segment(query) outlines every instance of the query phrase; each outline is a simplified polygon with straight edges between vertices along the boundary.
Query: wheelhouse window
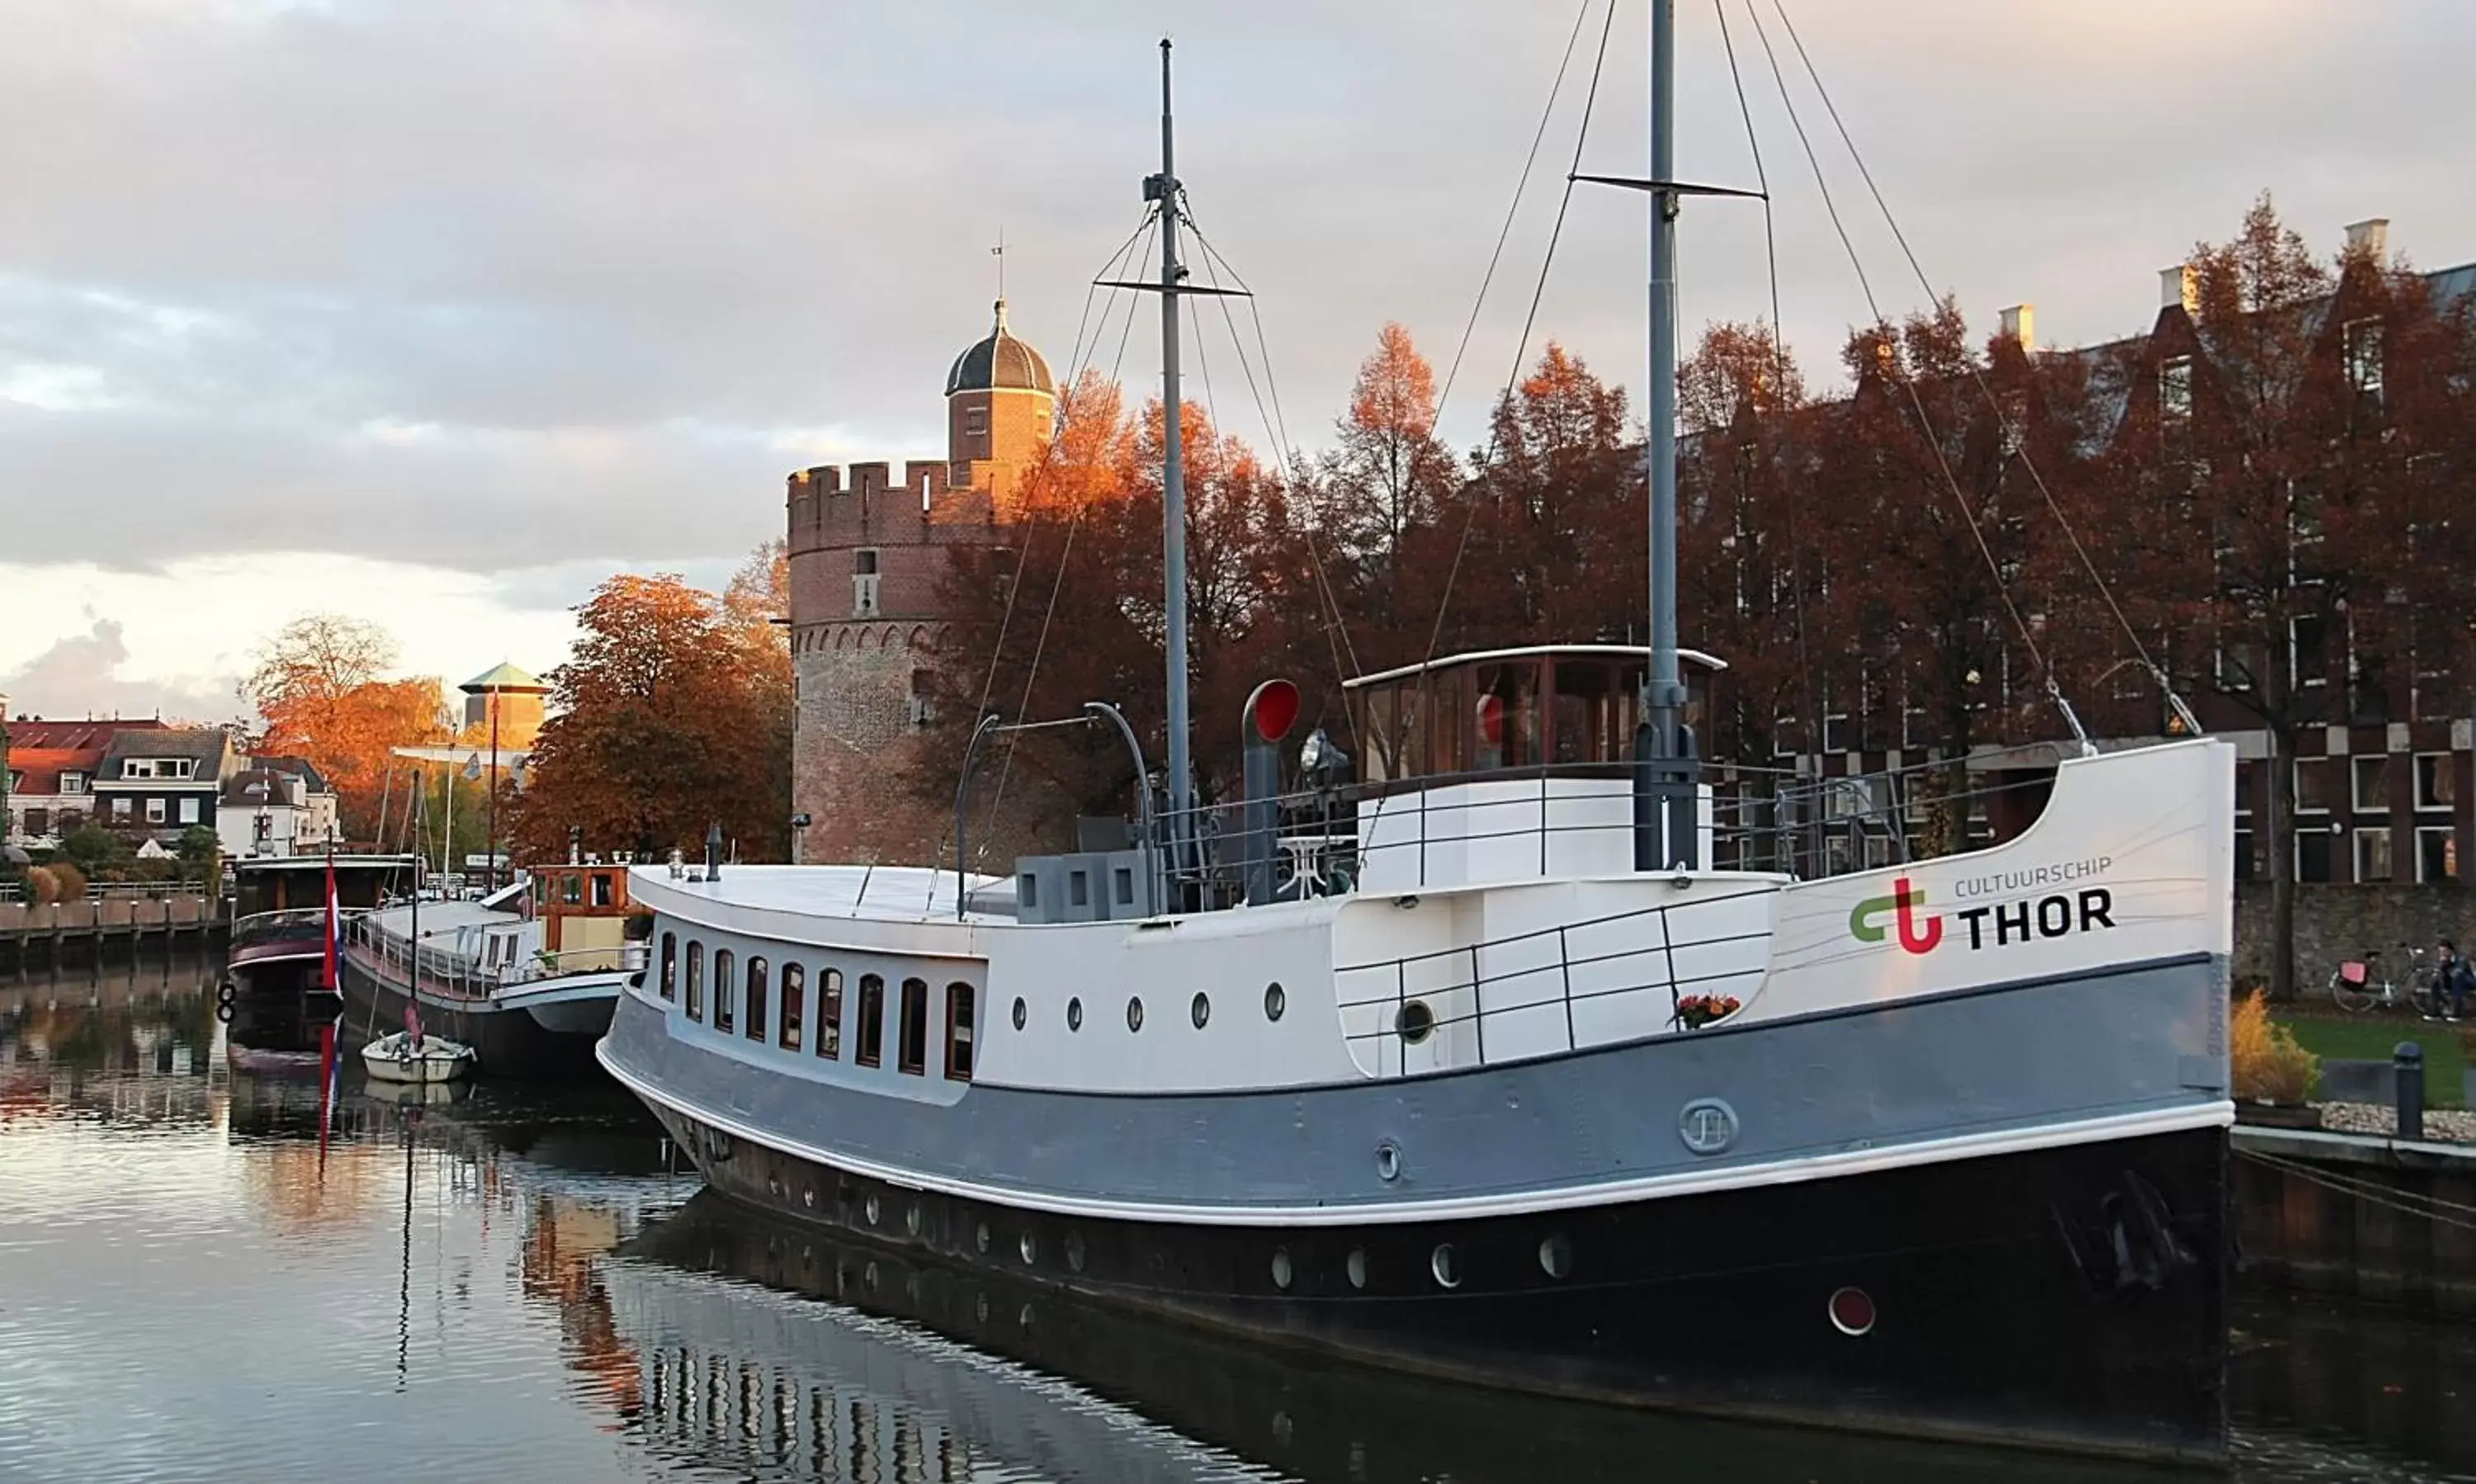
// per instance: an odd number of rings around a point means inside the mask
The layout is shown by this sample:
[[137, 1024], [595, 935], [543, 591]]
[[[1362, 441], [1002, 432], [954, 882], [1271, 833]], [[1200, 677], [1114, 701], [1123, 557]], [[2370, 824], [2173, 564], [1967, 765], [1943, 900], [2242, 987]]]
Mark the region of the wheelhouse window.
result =
[[768, 1035], [767, 1006], [769, 984], [769, 968], [767, 960], [760, 956], [751, 956], [746, 971], [746, 1011], [745, 1033], [749, 1039], [764, 1042]]
[[[1629, 759], [1648, 652], [1622, 645], [1580, 645], [1490, 652], [1458, 656], [1350, 680], [1346, 688], [1354, 730], [1364, 741], [1363, 779], [1379, 783], [1549, 764], [1621, 766]], [[1719, 666], [1706, 655], [1684, 654], [1688, 724], [1698, 723], [1710, 672]]]
[[804, 1028], [805, 1005], [805, 968], [797, 962], [786, 962], [781, 968], [781, 1002], [779, 1043], [783, 1050], [801, 1051]]
[[974, 989], [969, 983], [957, 981], [946, 986], [946, 1076], [952, 1080], [969, 1081], [973, 1074], [975, 1013]]
[[819, 1026], [816, 1040], [816, 1054], [822, 1058], [834, 1059], [839, 1057], [844, 984], [843, 975], [839, 970], [828, 969], [822, 975], [820, 986]]
[[855, 1064], [871, 1067], [881, 1066], [881, 1053], [884, 985], [880, 977], [873, 974], [862, 976], [858, 983], [858, 1004], [856, 1032], [858, 1043], [854, 1054]]
[[907, 977], [902, 984], [899, 1070], [909, 1075], [925, 1075], [928, 990], [926, 980]]
[[561, 882], [562, 901], [564, 904], [581, 904], [582, 877], [576, 873], [567, 873], [562, 876]]
[[720, 950], [714, 954], [713, 973], [714, 1003], [713, 1024], [716, 1029], [728, 1033], [735, 1028], [736, 1012], [734, 974], [735, 962], [733, 953], [728, 950]]
[[678, 947], [676, 933], [666, 932], [661, 935], [658, 984], [659, 997], [666, 1002], [676, 1000], [678, 985]]
[[702, 1021], [704, 1014], [704, 964], [702, 943], [692, 940], [688, 943], [685, 972], [686, 981], [684, 1008], [687, 1016], [691, 1021]]
[[598, 907], [608, 907], [614, 904], [614, 888], [612, 876], [607, 873], [595, 873], [591, 878], [591, 905]]

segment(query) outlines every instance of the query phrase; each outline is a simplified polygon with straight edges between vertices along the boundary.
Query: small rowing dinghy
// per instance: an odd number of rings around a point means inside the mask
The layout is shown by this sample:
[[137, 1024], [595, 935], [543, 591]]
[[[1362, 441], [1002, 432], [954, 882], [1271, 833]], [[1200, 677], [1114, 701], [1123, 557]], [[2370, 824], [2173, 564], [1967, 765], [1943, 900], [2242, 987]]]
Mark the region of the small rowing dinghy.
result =
[[362, 1053], [367, 1073], [371, 1079], [394, 1083], [443, 1083], [463, 1077], [474, 1066], [475, 1054], [470, 1047], [436, 1036], [421, 1036], [409, 1031], [396, 1031], [368, 1044]]

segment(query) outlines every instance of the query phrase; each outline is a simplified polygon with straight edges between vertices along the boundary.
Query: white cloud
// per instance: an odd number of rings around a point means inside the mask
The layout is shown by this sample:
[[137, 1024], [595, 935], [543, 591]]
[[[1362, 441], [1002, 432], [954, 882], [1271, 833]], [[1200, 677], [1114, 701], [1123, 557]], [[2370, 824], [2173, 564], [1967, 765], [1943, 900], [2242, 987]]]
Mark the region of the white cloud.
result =
[[[1460, 332], [1573, 10], [1466, 0], [1277, 0], [953, 8], [779, 0], [616, 8], [591, 0], [0, 0], [0, 609], [24, 665], [58, 638], [98, 639], [87, 610], [122, 626], [111, 676], [180, 686], [226, 680], [258, 634], [300, 607], [372, 606], [438, 674], [564, 644], [563, 608], [613, 566], [722, 573], [780, 526], [782, 473], [805, 463], [935, 456], [944, 368], [986, 326], [991, 239], [1003, 227], [1013, 324], [1068, 375], [1089, 277], [1134, 222], [1156, 151], [1153, 24], [1178, 36], [1181, 169], [1202, 226], [1256, 288], [1291, 434], [1321, 442], [1382, 321], [1404, 321], [1441, 364]], [[1791, 10], [1929, 272], [1988, 328], [1998, 306], [2033, 299], [2048, 338], [2097, 340], [2147, 323], [2156, 267], [2230, 230], [2261, 187], [2322, 248], [2347, 220], [2390, 214], [2395, 243], [2433, 266], [2476, 258], [2476, 153], [2457, 113], [2476, 9], [2457, 0], [2340, 8], [2308, 0], [1922, 0], [1894, 8], [1804, 3]], [[1846, 327], [1867, 314], [1749, 33], [1737, 32], [1779, 214], [1783, 319], [1811, 375], [1826, 380]], [[1643, 203], [1620, 192], [1577, 193], [1539, 323], [1608, 376], [1640, 385]], [[1577, 76], [1443, 424], [1468, 446], [1505, 373], [1570, 146]], [[1695, 201], [1684, 224], [1684, 324], [1768, 311], [1760, 211], [1746, 203]], [[1709, 11], [1682, 8], [1680, 173], [1742, 186], [1754, 175]], [[1633, 174], [1641, 165], [1643, 7], [1621, 6], [1586, 167]], [[1889, 311], [1921, 299], [1802, 84], [1795, 86]], [[1225, 335], [1206, 320], [1221, 421], [1262, 438]], [[1137, 396], [1151, 387], [1151, 320], [1141, 314], [1120, 370]]]

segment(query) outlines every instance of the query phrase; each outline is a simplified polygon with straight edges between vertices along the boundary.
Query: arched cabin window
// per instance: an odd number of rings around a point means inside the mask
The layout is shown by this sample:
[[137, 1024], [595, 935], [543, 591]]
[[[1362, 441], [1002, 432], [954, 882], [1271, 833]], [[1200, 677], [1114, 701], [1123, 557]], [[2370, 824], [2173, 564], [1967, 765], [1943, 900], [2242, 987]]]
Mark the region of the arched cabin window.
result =
[[928, 998], [928, 987], [925, 980], [914, 977], [904, 979], [902, 986], [899, 1058], [899, 1070], [908, 1075], [925, 1075]]
[[861, 977], [858, 983], [858, 1021], [856, 1028], [858, 1044], [854, 1056], [856, 1064], [869, 1067], [881, 1066], [884, 985], [880, 976], [870, 974]]
[[685, 1003], [685, 1013], [691, 1021], [702, 1021], [704, 1014], [704, 969], [703, 950], [700, 942], [691, 939], [687, 946]]
[[676, 933], [666, 932], [661, 936], [658, 988], [660, 998], [665, 1001], [676, 1000], [678, 985], [678, 946]]
[[829, 968], [821, 976], [819, 1002], [819, 1026], [816, 1038], [816, 1055], [829, 1059], [839, 1058], [844, 982], [842, 972]]
[[952, 1080], [970, 1081], [973, 1072], [975, 1015], [974, 987], [968, 983], [957, 981], [946, 986], [946, 1076]]
[[769, 970], [767, 960], [760, 956], [751, 956], [746, 971], [746, 1005], [745, 1033], [749, 1039], [763, 1042], [768, 1036], [767, 1009]]
[[779, 1044], [782, 1049], [796, 1051], [802, 1049], [805, 1013], [805, 967], [797, 962], [786, 962], [781, 969], [781, 1001]]
[[713, 962], [713, 1026], [720, 1031], [729, 1033], [735, 1029], [736, 1012], [733, 953], [727, 949], [715, 952]]

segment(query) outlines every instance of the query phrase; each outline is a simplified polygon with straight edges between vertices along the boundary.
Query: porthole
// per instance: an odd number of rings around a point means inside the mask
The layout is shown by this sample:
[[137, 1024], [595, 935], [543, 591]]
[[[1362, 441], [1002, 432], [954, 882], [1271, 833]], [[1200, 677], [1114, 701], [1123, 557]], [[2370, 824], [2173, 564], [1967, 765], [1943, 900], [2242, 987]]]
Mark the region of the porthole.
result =
[[1201, 992], [1197, 992], [1191, 1002], [1190, 1013], [1193, 1026], [1199, 1029], [1204, 1028], [1210, 1017], [1210, 1005], [1208, 996]]
[[863, 1277], [864, 1285], [868, 1291], [875, 1292], [879, 1284], [879, 1275], [878, 1264], [871, 1260], [865, 1267]]
[[1875, 1325], [1877, 1315], [1873, 1301], [1864, 1290], [1854, 1287], [1843, 1287], [1832, 1294], [1827, 1304], [1827, 1315], [1831, 1323], [1844, 1335], [1858, 1337], [1868, 1334]]
[[1275, 1249], [1271, 1258], [1270, 1268], [1272, 1279], [1276, 1289], [1286, 1292], [1290, 1288], [1294, 1275], [1292, 1260], [1285, 1249]]
[[1065, 1242], [1065, 1253], [1070, 1269], [1078, 1274], [1083, 1271], [1087, 1254], [1084, 1242], [1079, 1233], [1070, 1232]]
[[1431, 1272], [1438, 1285], [1447, 1289], [1457, 1288], [1460, 1279], [1454, 1247], [1449, 1242], [1436, 1246], [1431, 1254]]
[[1396, 1028], [1405, 1046], [1422, 1044], [1432, 1033], [1435, 1022], [1432, 1010], [1422, 1001], [1411, 1001], [1397, 1010]]
[[1019, 1249], [1023, 1262], [1027, 1265], [1034, 1265], [1037, 1260], [1037, 1243], [1033, 1234], [1028, 1231], [1020, 1237]]
[[1083, 1014], [1079, 997], [1070, 999], [1067, 1008], [1066, 1019], [1070, 1031], [1079, 1031], [1083, 1019]]
[[783, 1193], [783, 1188], [779, 1176], [769, 1175], [767, 1178], [768, 1195], [779, 1199]]
[[863, 1205], [865, 1219], [868, 1224], [872, 1226], [879, 1224], [880, 1217], [880, 1201], [878, 1196], [873, 1193], [866, 1197]]
[[908, 1234], [915, 1238], [921, 1235], [925, 1224], [925, 1214], [921, 1205], [915, 1200], [910, 1205], [906, 1213], [906, 1229]]
[[976, 1246], [978, 1252], [984, 1255], [990, 1250], [992, 1240], [991, 1230], [987, 1223], [983, 1221], [978, 1224], [976, 1235]]
[[803, 1200], [805, 1206], [810, 1209], [814, 1209], [817, 1202], [817, 1197], [815, 1189], [811, 1186], [804, 1189]]
[[1142, 1027], [1144, 1016], [1143, 1004], [1139, 997], [1130, 998], [1127, 1003], [1126, 1014], [1127, 1025], [1130, 1032], [1139, 1032]]
[[977, 1322], [985, 1325], [989, 1319], [991, 1310], [989, 1299], [984, 1292], [976, 1297], [975, 1314]]
[[1014, 1028], [1020, 1032], [1026, 1027], [1028, 1021], [1028, 1006], [1024, 998], [1018, 997], [1012, 1002], [1011, 1018]]
[[1281, 1019], [1286, 1007], [1286, 997], [1282, 985], [1275, 981], [1269, 984], [1264, 996], [1264, 1010], [1268, 1020], [1275, 1022]]
[[1368, 1280], [1368, 1258], [1363, 1249], [1352, 1249], [1347, 1255], [1345, 1267], [1348, 1279], [1351, 1287], [1356, 1290], [1364, 1290]]
[[1400, 1152], [1398, 1146], [1388, 1140], [1378, 1144], [1375, 1152], [1375, 1165], [1379, 1179], [1389, 1182], [1397, 1179], [1400, 1172]]
[[1552, 1278], [1562, 1279], [1570, 1275], [1572, 1268], [1573, 1253], [1571, 1242], [1561, 1234], [1553, 1234], [1543, 1240], [1538, 1249], [1539, 1262], [1544, 1272]]

